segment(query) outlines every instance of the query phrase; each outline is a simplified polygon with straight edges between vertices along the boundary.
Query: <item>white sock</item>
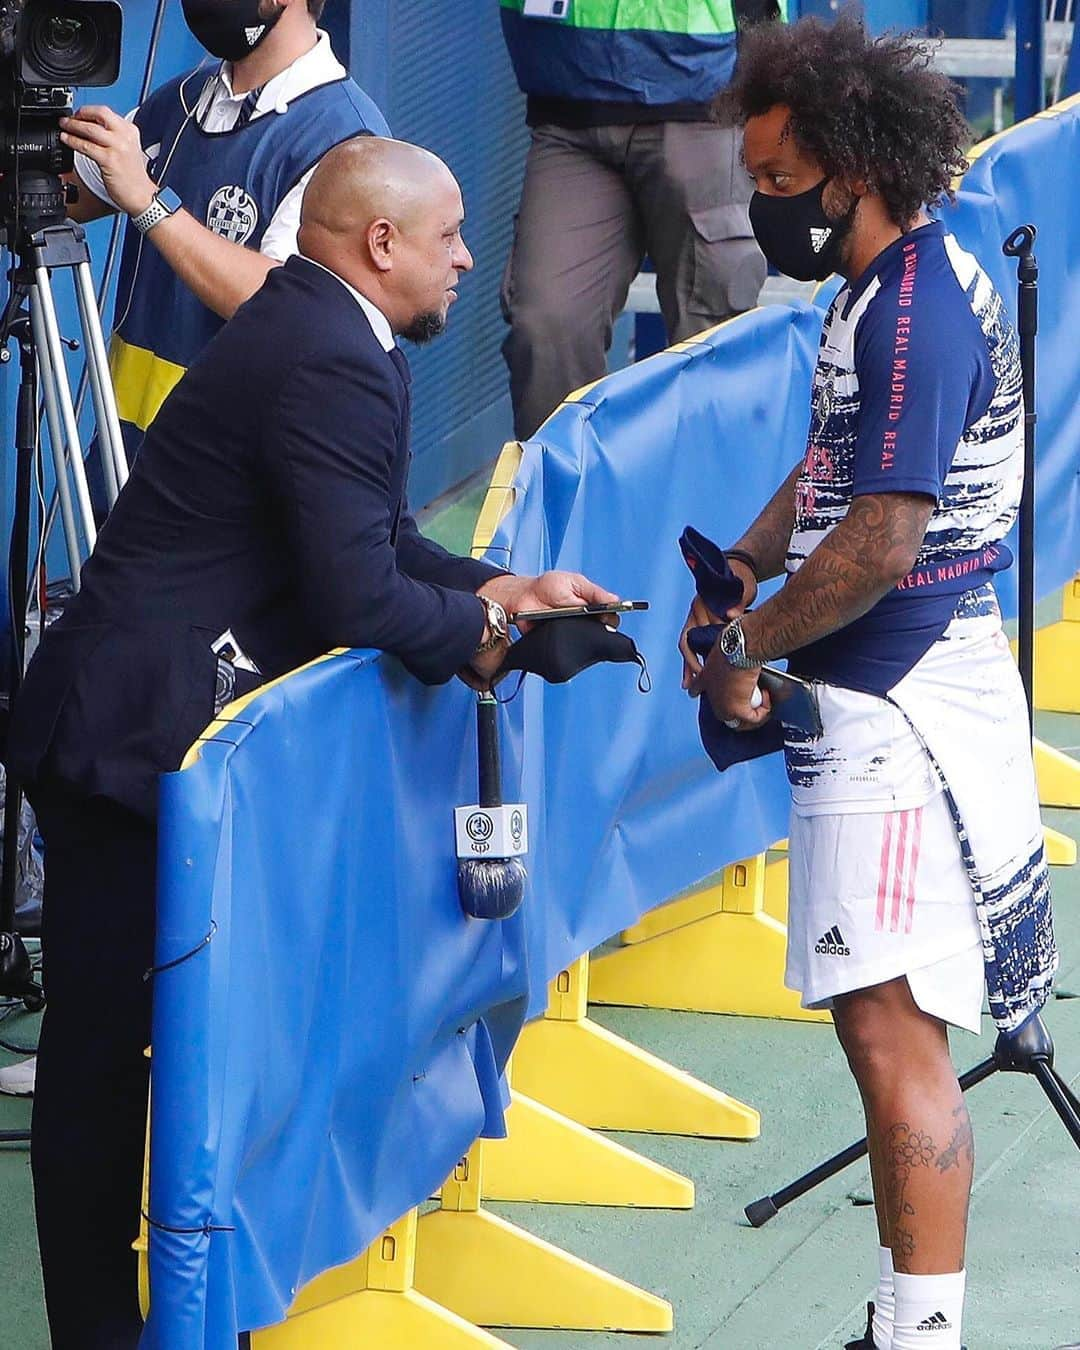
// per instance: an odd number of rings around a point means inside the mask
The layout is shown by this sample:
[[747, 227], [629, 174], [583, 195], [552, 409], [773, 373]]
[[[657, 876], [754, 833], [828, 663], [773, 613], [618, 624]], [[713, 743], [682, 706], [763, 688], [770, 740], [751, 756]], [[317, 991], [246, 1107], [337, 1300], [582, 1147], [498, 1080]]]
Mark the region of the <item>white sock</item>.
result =
[[961, 1329], [966, 1272], [955, 1273], [930, 1275], [914, 1275], [899, 1273], [894, 1274], [895, 1306], [891, 1350], [961, 1350]]
[[874, 1312], [872, 1326], [872, 1334], [875, 1350], [892, 1350], [895, 1301], [893, 1258], [891, 1247], [878, 1247], [879, 1264], [879, 1276], [874, 1303]]

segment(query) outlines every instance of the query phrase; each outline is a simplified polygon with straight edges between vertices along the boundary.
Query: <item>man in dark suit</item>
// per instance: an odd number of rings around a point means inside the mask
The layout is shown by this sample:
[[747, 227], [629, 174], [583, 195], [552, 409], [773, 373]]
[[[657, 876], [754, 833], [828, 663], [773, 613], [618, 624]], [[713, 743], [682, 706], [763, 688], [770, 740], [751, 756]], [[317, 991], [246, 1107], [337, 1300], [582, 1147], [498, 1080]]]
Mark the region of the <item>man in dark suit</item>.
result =
[[132, 1242], [137, 1230], [145, 1121], [151, 995], [142, 975], [153, 963], [156, 784], [159, 772], [174, 770], [221, 702], [336, 646], [377, 647], [393, 653], [422, 681], [437, 685], [460, 671], [473, 684], [490, 679], [506, 652], [506, 619], [521, 610], [615, 599], [583, 577], [561, 572], [525, 579], [447, 552], [421, 537], [407, 507], [410, 395], [408, 366], [393, 334], [424, 340], [442, 331], [460, 273], [470, 269], [460, 192], [445, 164], [423, 150], [393, 141], [362, 137], [326, 155], [306, 193], [299, 256], [277, 270], [201, 355], [161, 410], [82, 577], [82, 588], [40, 644], [15, 710], [6, 760], [28, 786], [47, 847], [43, 942], [48, 1006], [42, 1028], [33, 1127], [32, 1162], [46, 1301], [55, 1350], [128, 1350], [140, 1333]]

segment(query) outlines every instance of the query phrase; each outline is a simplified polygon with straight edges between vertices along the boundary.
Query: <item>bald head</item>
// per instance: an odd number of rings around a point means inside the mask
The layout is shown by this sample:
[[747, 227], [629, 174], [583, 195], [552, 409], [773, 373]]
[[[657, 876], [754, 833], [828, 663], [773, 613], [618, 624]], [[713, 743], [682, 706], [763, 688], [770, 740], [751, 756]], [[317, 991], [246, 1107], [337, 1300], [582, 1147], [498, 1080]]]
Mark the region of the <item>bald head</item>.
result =
[[410, 326], [421, 316], [431, 329], [434, 313], [442, 316], [433, 331], [441, 331], [460, 271], [469, 271], [473, 262], [459, 234], [464, 216], [459, 186], [445, 162], [419, 146], [386, 138], [363, 136], [344, 142], [325, 154], [304, 193], [299, 240], [300, 253], [343, 277], [385, 313], [395, 331], [409, 335]]
[[371, 222], [382, 216], [403, 228], [430, 207], [439, 189], [456, 188], [456, 182], [446, 165], [435, 154], [410, 143], [364, 135], [338, 145], [323, 157], [304, 194], [301, 225], [332, 235], [355, 237], [363, 233]]

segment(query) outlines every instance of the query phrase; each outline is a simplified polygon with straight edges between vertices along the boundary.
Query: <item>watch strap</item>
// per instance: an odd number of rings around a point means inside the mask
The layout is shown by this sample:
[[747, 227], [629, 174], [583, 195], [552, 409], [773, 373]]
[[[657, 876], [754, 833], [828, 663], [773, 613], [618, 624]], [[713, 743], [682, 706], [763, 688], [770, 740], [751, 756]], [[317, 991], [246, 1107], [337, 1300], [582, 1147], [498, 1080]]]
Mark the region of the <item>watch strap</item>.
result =
[[738, 669], [755, 669], [759, 663], [749, 658], [746, 652], [745, 638], [739, 619], [735, 619], [722, 630], [720, 637], [720, 645], [721, 653], [732, 667]]
[[141, 234], [145, 235], [163, 221], [167, 219], [178, 211], [182, 205], [181, 198], [170, 188], [161, 188], [155, 195], [149, 206], [141, 213], [131, 218], [131, 224]]

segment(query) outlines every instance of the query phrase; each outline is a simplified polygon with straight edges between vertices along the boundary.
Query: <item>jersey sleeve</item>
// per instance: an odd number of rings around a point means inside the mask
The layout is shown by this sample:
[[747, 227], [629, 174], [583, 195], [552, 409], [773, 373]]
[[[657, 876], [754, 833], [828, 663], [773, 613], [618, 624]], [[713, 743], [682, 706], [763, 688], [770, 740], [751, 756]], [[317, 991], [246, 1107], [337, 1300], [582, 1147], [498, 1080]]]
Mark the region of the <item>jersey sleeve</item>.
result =
[[963, 292], [952, 278], [929, 276], [908, 287], [889, 286], [874, 297], [860, 321], [855, 338], [855, 363], [860, 399], [853, 477], [853, 495], [893, 492], [924, 494], [938, 500], [958, 445], [966, 429], [984, 412], [994, 385], [985, 338]]

